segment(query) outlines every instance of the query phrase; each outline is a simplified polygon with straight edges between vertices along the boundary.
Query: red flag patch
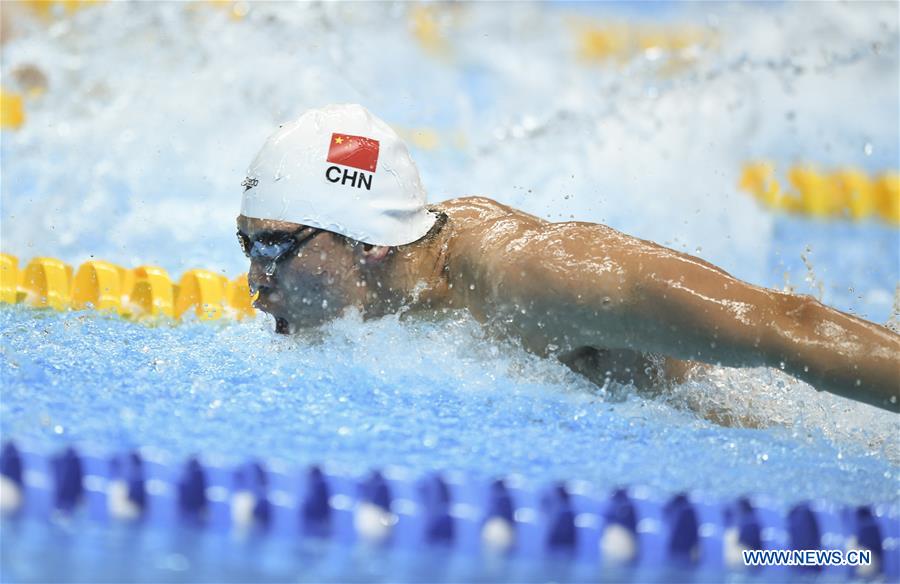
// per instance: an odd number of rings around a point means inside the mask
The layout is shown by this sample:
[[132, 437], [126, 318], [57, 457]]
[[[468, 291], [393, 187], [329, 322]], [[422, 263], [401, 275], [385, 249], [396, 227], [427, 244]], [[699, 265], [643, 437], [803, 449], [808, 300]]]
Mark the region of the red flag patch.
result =
[[359, 136], [333, 133], [326, 161], [333, 163], [351, 167], [370, 172], [375, 172], [379, 153], [379, 141]]

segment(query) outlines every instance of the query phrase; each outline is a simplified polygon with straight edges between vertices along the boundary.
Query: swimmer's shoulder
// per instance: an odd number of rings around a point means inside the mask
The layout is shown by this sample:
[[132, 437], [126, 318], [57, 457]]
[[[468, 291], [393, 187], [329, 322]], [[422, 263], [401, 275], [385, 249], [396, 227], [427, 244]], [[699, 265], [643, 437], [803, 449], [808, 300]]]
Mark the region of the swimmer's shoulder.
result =
[[466, 232], [470, 235], [481, 233], [488, 235], [497, 230], [498, 224], [503, 224], [506, 232], [511, 235], [537, 229], [546, 236], [575, 237], [585, 240], [593, 240], [597, 244], [627, 247], [660, 247], [652, 242], [643, 240], [630, 236], [604, 224], [581, 221], [552, 222], [483, 196], [467, 196], [450, 199], [429, 205], [429, 209], [445, 212], [458, 232]]
[[472, 225], [493, 222], [499, 220], [507, 220], [514, 219], [535, 224], [544, 224], [548, 222], [540, 218], [483, 196], [466, 196], [446, 200], [429, 206], [429, 208], [442, 211], [454, 222]]

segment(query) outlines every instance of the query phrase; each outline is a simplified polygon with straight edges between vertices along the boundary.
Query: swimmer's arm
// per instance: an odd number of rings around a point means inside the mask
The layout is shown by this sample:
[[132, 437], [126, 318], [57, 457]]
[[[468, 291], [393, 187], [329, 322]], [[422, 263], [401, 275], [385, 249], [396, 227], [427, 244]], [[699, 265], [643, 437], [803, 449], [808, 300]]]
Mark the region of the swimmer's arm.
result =
[[[882, 326], [836, 311], [807, 296], [797, 296], [754, 286], [739, 280], [706, 261], [623, 234], [605, 226], [580, 222], [534, 225], [523, 221], [523, 229], [493, 229], [501, 234], [514, 233], [499, 245], [489, 237], [470, 239], [479, 243], [470, 253], [469, 264], [483, 266], [475, 281], [479, 290], [489, 289], [488, 304], [519, 333], [526, 345], [541, 354], [555, 345], [566, 351], [584, 346], [602, 349], [628, 349], [642, 353], [663, 354], [676, 359], [735, 367], [767, 366], [780, 368], [819, 389], [896, 412], [900, 411], [900, 336]], [[490, 312], [479, 299], [461, 302], [484, 313]]]
[[622, 260], [632, 271], [631, 301], [626, 310], [635, 326], [633, 342], [674, 357], [730, 366], [766, 365], [779, 368], [821, 390], [896, 412], [900, 411], [900, 336], [886, 328], [828, 307], [808, 296], [793, 295], [750, 285], [697, 258], [649, 244], [642, 252]]

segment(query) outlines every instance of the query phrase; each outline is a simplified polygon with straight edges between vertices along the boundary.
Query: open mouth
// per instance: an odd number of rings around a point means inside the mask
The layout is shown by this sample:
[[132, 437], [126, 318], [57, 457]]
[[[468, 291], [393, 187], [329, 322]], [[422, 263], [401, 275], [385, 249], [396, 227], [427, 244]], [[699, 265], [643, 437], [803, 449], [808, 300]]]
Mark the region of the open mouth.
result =
[[263, 288], [258, 291], [256, 298], [252, 303], [254, 307], [268, 313], [270, 308], [278, 303], [282, 300], [282, 293], [271, 288]]
[[281, 297], [280, 293], [267, 288], [259, 290], [255, 298], [252, 302], [252, 306], [258, 310], [268, 313], [275, 317], [275, 332], [278, 334], [290, 334], [290, 324], [285, 318], [277, 316], [273, 314], [273, 309]]

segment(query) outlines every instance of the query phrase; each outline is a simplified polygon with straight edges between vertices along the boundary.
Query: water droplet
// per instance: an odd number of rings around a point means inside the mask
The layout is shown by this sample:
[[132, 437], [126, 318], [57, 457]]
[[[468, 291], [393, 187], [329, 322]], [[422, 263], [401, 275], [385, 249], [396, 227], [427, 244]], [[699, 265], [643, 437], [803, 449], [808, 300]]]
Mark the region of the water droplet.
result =
[[475, 286], [474, 284], [470, 284], [469, 286], [469, 290], [475, 290]]
[[872, 155], [874, 150], [873, 146], [870, 142], [866, 142], [864, 145], [863, 150], [865, 156], [870, 156]]

